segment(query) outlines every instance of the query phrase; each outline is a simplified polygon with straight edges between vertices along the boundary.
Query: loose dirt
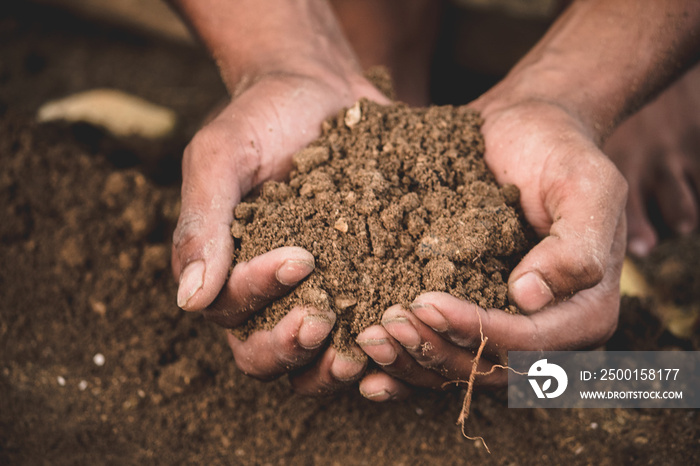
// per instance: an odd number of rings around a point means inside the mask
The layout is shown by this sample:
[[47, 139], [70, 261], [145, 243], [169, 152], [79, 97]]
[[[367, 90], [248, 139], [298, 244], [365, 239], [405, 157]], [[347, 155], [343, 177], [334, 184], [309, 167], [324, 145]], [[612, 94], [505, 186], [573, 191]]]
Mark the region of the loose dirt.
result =
[[519, 192], [514, 185], [499, 187], [483, 160], [484, 142], [479, 130], [481, 121], [477, 113], [464, 107], [447, 106], [416, 110], [402, 104], [383, 106], [364, 100], [323, 123], [323, 136], [293, 157], [294, 170], [288, 183], [267, 182], [259, 196], [237, 206], [232, 232], [237, 244], [234, 261], [245, 261], [279, 246], [300, 246], [310, 251], [316, 259], [316, 271], [291, 293], [254, 316], [240, 334], [274, 326], [293, 305], [309, 305], [334, 311], [338, 317], [332, 344], [347, 353], [359, 331], [378, 322], [384, 310], [393, 304], [409, 305], [422, 291], [443, 291], [486, 307], [518, 312], [507, 299], [507, 281], [510, 271], [534, 242], [524, 221], [518, 212]]

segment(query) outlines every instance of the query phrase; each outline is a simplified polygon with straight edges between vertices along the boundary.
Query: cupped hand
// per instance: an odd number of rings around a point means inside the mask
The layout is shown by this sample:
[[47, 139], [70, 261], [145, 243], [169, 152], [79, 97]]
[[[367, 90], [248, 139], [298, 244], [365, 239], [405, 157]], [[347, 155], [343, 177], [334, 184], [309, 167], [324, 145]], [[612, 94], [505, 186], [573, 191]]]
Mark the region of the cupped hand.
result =
[[[233, 246], [230, 230], [234, 208], [246, 193], [267, 180], [284, 178], [291, 168], [291, 156], [319, 135], [321, 121], [364, 96], [383, 103], [389, 101], [360, 75], [338, 77], [329, 73], [308, 76], [295, 73], [273, 73], [254, 80], [248, 80], [222, 112], [196, 134], [184, 153], [181, 215], [174, 235], [172, 260], [174, 274], [179, 283], [177, 299], [179, 306], [185, 310], [202, 312], [207, 318], [227, 328], [235, 328], [270, 301], [287, 293], [314, 269], [314, 257], [301, 248], [281, 248], [235, 266], [229, 275]], [[266, 380], [294, 371], [293, 383], [302, 391], [316, 393], [330, 390], [357, 377], [366, 364], [360, 351], [358, 357], [349, 358], [323, 346], [336, 317], [311, 308], [294, 308], [273, 330], [256, 332], [245, 341], [240, 341], [230, 334], [229, 342], [238, 366], [248, 374]]]
[[[481, 99], [473, 104], [486, 120], [482, 128], [486, 145], [485, 159], [500, 183], [512, 183], [520, 188], [522, 209], [527, 220], [541, 237], [540, 241], [522, 260], [509, 276], [509, 298], [523, 313], [515, 315], [496, 309], [483, 309], [443, 293], [429, 293], [419, 296], [408, 310], [396, 305], [384, 313], [381, 325], [370, 327], [357, 337], [358, 345], [384, 370], [363, 377], [359, 389], [367, 398], [380, 401], [402, 397], [413, 386], [440, 388], [447, 382], [468, 380], [475, 354], [484, 336], [487, 340], [477, 372], [490, 372], [493, 365], [507, 363], [507, 351], [568, 350], [595, 347], [609, 338], [616, 326], [619, 309], [619, 278], [625, 247], [625, 207], [627, 184], [611, 161], [599, 150], [590, 131], [573, 115], [556, 105], [541, 101], [524, 101], [505, 105], [493, 100]], [[483, 386], [501, 386], [508, 379], [505, 370], [498, 369], [489, 375], [477, 377], [476, 383]]]

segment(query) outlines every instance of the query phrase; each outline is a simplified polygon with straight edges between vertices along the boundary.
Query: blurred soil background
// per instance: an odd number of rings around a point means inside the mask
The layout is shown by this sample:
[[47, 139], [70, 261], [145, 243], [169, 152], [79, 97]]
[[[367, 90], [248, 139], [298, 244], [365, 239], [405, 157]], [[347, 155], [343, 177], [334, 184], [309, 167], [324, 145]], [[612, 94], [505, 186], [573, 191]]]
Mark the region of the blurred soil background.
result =
[[[295, 396], [284, 380], [263, 385], [237, 372], [220, 328], [175, 307], [176, 288], [169, 267], [170, 236], [178, 215], [180, 153], [206, 114], [226, 94], [213, 65], [179, 26], [147, 26], [125, 27], [123, 22], [105, 22], [83, 8], [67, 10], [48, 0], [42, 4], [26, 1], [1, 2], [0, 9], [0, 419], [0, 464], [473, 464], [700, 464], [700, 423], [695, 410], [599, 409], [508, 410], [505, 392], [476, 393], [465, 431], [486, 438], [491, 455], [479, 443], [464, 438], [456, 424], [462, 392], [418, 392], [407, 401], [380, 405], [364, 400], [356, 391], [320, 400]], [[635, 264], [626, 282], [632, 296], [623, 297], [620, 327], [607, 349], [700, 350], [697, 319], [700, 302], [700, 238], [668, 241], [647, 261]], [[117, 89], [175, 111], [177, 126], [168, 138], [115, 137], [106, 130], [82, 123], [37, 122], [37, 111], [45, 102], [95, 88]], [[475, 72], [458, 49], [444, 46], [435, 70], [449, 70], [458, 86], [441, 86], [435, 101], [467, 102], [497, 78], [503, 64]], [[472, 12], [452, 15], [447, 37], [465, 33], [456, 25], [473, 23], [481, 15], [496, 23], [479, 22], [483, 30], [489, 24], [530, 24], [528, 35], [547, 26], [545, 16], [525, 17], [472, 5]]]

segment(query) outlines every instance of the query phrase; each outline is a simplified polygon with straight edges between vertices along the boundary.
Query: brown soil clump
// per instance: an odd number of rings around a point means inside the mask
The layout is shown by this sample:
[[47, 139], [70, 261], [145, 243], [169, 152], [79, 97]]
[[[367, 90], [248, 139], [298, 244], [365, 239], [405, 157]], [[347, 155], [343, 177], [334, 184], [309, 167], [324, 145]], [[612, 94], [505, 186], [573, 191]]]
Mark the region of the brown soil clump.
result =
[[339, 316], [332, 341], [336, 349], [347, 350], [361, 330], [379, 321], [384, 310], [394, 304], [409, 305], [421, 292], [442, 291], [485, 307], [517, 312], [506, 296], [508, 274], [532, 244], [527, 228], [517, 209], [520, 194], [514, 185], [499, 186], [483, 160], [484, 142], [479, 130], [482, 119], [473, 110], [448, 106], [416, 109], [401, 105], [384, 106], [365, 100], [323, 123], [322, 137], [294, 156], [294, 170], [288, 183], [267, 182], [258, 197], [237, 205], [232, 233], [236, 241], [235, 262], [244, 261], [281, 246], [298, 246], [309, 250], [316, 258], [316, 270], [290, 294], [254, 316], [238, 334], [244, 337], [255, 329], [270, 328], [294, 305], [308, 305], [333, 310]]

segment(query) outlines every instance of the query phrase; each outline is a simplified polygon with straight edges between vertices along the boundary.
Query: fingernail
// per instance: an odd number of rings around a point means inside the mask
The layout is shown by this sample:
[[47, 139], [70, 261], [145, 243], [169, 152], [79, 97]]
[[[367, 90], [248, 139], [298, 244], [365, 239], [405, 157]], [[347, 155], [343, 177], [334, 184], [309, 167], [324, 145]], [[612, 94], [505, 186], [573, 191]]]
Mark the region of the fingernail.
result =
[[386, 390], [382, 390], [378, 392], [372, 393], [367, 393], [361, 390], [360, 391], [361, 395], [369, 400], [381, 402], [390, 400], [392, 398], [392, 394]]
[[181, 274], [177, 297], [177, 303], [180, 308], [187, 309], [187, 305], [189, 301], [203, 286], [205, 270], [205, 261], [200, 259], [192, 262], [187, 265]]
[[366, 355], [337, 353], [334, 360], [331, 365], [330, 371], [333, 377], [338, 380], [344, 382], [354, 380], [360, 375], [366, 364]]
[[650, 253], [651, 247], [646, 241], [639, 239], [631, 239], [628, 243], [628, 251], [633, 255], [639, 257], [645, 257]]
[[320, 347], [330, 333], [336, 320], [335, 313], [311, 314], [304, 317], [297, 336], [297, 341], [301, 347], [311, 350]]
[[448, 323], [445, 317], [431, 304], [412, 303], [409, 308], [421, 321], [437, 332], [443, 333], [448, 330]]
[[511, 294], [520, 298], [516, 302], [526, 311], [533, 311], [538, 310], [550, 303], [554, 300], [553, 293], [545, 282], [534, 272], [530, 272], [517, 279], [511, 286]]
[[314, 262], [306, 260], [302, 260], [288, 259], [278, 269], [276, 273], [276, 277], [279, 282], [284, 285], [290, 286], [297, 283], [308, 275], [313, 271], [315, 266]]
[[390, 317], [382, 320], [382, 324], [389, 333], [404, 346], [409, 349], [417, 349], [421, 343], [421, 339], [417, 331], [410, 321], [410, 320], [404, 317]]
[[371, 339], [357, 340], [358, 344], [367, 355], [378, 364], [383, 366], [391, 364], [395, 361], [398, 355], [394, 348], [384, 337], [380, 339]]

